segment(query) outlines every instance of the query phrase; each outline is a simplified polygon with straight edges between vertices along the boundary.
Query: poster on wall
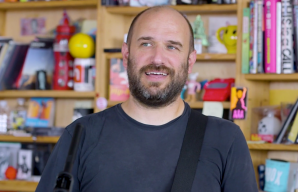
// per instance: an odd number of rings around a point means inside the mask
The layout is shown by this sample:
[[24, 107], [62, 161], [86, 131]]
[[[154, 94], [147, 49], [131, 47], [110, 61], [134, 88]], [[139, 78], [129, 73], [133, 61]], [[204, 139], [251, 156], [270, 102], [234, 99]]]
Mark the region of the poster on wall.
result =
[[20, 22], [21, 26], [21, 36], [36, 35], [44, 34], [46, 31], [45, 25], [46, 21], [46, 19], [44, 18], [22, 18]]

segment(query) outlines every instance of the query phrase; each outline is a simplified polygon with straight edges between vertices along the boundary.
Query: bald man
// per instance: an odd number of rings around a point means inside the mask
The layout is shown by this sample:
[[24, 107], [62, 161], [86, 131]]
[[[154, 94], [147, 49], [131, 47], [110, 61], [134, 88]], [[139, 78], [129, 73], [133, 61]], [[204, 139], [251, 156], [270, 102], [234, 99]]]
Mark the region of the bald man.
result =
[[[56, 177], [63, 169], [66, 157], [76, 123], [82, 123], [85, 128], [72, 173], [74, 177], [74, 191], [89, 192], [170, 192], [176, 167], [186, 127], [191, 110], [190, 106], [181, 99], [180, 93], [196, 60], [196, 54], [194, 47], [192, 29], [187, 19], [176, 10], [166, 7], [154, 7], [146, 10], [137, 15], [133, 21], [129, 30], [127, 41], [122, 46], [123, 63], [127, 70], [129, 80], [130, 96], [128, 100], [104, 111], [83, 117], [68, 126], [53, 151], [44, 171], [40, 182], [37, 188], [37, 192], [52, 191], [55, 183]], [[213, 117], [208, 117], [208, 121], [201, 153], [191, 192], [257, 192], [256, 180], [248, 148], [244, 137], [239, 127], [228, 121]]]

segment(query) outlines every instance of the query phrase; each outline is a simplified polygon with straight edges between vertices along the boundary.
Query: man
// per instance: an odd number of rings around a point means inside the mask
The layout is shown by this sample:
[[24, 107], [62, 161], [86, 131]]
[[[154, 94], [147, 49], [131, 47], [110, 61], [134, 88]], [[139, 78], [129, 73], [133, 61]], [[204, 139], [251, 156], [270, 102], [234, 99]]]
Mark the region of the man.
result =
[[[180, 97], [180, 93], [196, 60], [196, 54], [194, 50], [192, 29], [186, 18], [176, 11], [167, 7], [154, 7], [143, 12], [137, 16], [131, 25], [126, 43], [122, 45], [123, 62], [127, 70], [131, 95], [127, 101], [104, 111], [81, 118], [67, 127], [53, 151], [37, 188], [37, 192], [52, 191], [56, 177], [63, 168], [75, 125], [78, 121], [85, 127], [72, 173], [74, 177], [74, 191], [91, 192], [95, 191], [108, 192], [170, 192], [176, 167], [188, 119], [191, 109]], [[238, 126], [228, 121], [213, 117], [209, 117], [201, 153], [192, 189], [193, 192], [257, 192], [256, 180], [248, 148], [244, 137]]]

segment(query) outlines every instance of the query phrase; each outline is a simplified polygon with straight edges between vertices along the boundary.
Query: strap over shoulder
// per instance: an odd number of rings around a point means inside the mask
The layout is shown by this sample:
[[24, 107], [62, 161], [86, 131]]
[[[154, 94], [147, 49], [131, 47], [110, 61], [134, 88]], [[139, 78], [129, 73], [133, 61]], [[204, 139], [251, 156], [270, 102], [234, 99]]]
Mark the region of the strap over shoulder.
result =
[[179, 157], [177, 166], [174, 177], [174, 181], [172, 187], [171, 192], [190, 192], [192, 188], [193, 181], [195, 176], [198, 163], [202, 146], [206, 128], [208, 120], [208, 117], [193, 109], [192, 109], [187, 125]]

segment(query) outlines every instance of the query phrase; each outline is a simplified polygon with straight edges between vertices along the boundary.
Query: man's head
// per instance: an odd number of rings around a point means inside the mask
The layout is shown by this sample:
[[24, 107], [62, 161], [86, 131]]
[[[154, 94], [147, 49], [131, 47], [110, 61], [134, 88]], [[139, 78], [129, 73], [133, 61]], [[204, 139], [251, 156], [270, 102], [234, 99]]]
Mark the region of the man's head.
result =
[[191, 26], [185, 17], [175, 10], [168, 7], [154, 7], [148, 9], [137, 15], [131, 25], [128, 36], [127, 42], [122, 45], [123, 63], [127, 69], [129, 81], [129, 85], [131, 94], [137, 101], [145, 106], [154, 108], [166, 106], [176, 100], [179, 95], [196, 60], [196, 53], [193, 47], [193, 36]]

